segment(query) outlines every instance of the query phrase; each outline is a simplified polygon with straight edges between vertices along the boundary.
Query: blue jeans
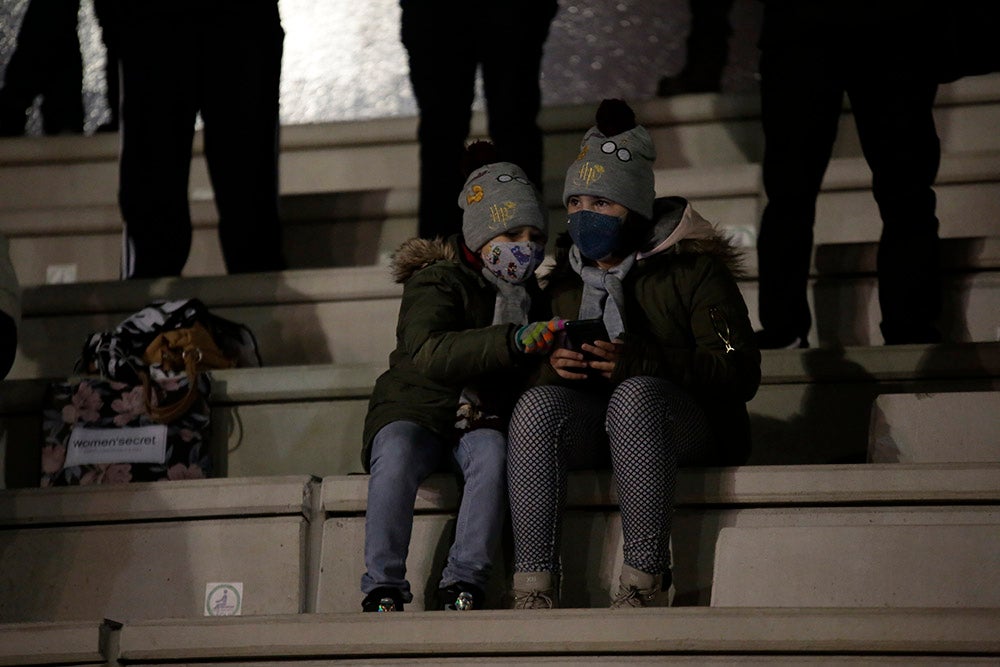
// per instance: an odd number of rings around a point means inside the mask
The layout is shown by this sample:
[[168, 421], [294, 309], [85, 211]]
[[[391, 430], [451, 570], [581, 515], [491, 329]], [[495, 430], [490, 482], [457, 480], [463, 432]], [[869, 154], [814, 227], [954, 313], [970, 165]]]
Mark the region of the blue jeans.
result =
[[395, 421], [383, 427], [373, 439], [366, 518], [365, 557], [366, 572], [361, 579], [361, 591], [366, 594], [379, 587], [387, 586], [400, 589], [404, 602], [412, 602], [412, 595], [406, 575], [406, 561], [411, 537], [416, 497], [419, 486], [432, 473], [445, 469], [450, 456], [454, 458], [464, 478], [464, 489], [458, 512], [455, 536], [439, 586], [444, 587], [460, 581], [486, 587], [500, 540], [506, 511], [506, 435], [494, 429], [478, 429], [465, 433], [455, 448], [430, 431], [409, 421]]

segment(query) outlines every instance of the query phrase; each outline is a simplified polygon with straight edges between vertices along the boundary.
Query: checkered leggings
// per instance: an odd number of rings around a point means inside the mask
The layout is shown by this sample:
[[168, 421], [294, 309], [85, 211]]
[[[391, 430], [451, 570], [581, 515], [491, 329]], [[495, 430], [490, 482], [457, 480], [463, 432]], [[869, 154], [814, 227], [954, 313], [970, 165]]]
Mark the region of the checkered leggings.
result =
[[572, 469], [606, 467], [609, 457], [617, 484], [624, 542], [624, 562], [639, 570], [656, 575], [670, 567], [669, 543], [677, 469], [680, 464], [691, 462], [712, 450], [712, 441], [705, 414], [690, 395], [665, 379], [644, 376], [629, 378], [616, 387], [610, 397], [561, 386], [541, 386], [530, 389], [519, 399], [510, 424], [508, 455], [508, 489], [515, 543], [515, 570], [521, 572], [543, 571], [560, 574], [561, 513], [565, 503], [567, 472]]

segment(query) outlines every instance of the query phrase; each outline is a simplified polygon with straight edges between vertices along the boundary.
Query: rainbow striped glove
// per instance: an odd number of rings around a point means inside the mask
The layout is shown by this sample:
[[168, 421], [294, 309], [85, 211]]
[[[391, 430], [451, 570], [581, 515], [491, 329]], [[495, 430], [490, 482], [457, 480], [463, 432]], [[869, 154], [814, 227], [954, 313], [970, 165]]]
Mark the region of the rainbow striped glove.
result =
[[515, 342], [519, 351], [531, 354], [541, 354], [547, 352], [555, 342], [557, 333], [563, 330], [566, 320], [558, 317], [548, 321], [534, 322], [525, 325], [518, 329], [515, 335]]

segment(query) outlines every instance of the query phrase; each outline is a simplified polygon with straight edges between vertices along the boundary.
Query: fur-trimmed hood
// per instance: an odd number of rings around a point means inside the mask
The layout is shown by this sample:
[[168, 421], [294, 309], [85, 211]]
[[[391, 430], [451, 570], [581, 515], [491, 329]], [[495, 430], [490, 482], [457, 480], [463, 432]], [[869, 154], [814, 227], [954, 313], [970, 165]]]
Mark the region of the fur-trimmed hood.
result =
[[401, 284], [406, 282], [415, 272], [438, 261], [445, 260], [455, 262], [459, 262], [459, 237], [454, 236], [448, 239], [437, 238], [430, 240], [419, 238], [412, 238], [402, 243], [391, 257], [390, 267], [394, 282]]

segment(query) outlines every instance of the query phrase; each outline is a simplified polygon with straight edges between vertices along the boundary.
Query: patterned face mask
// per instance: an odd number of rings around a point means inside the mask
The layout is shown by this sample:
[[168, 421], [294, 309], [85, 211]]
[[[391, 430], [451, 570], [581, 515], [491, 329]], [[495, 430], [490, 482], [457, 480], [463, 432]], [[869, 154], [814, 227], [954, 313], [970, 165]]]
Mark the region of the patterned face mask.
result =
[[544, 259], [545, 255], [545, 245], [534, 241], [494, 241], [486, 244], [482, 252], [484, 265], [489, 271], [505, 282], [512, 284], [521, 284], [531, 276]]
[[617, 217], [588, 210], [580, 210], [568, 215], [568, 226], [570, 236], [582, 255], [587, 258], [595, 261], [604, 259], [613, 253], [618, 249], [621, 234], [622, 220]]

